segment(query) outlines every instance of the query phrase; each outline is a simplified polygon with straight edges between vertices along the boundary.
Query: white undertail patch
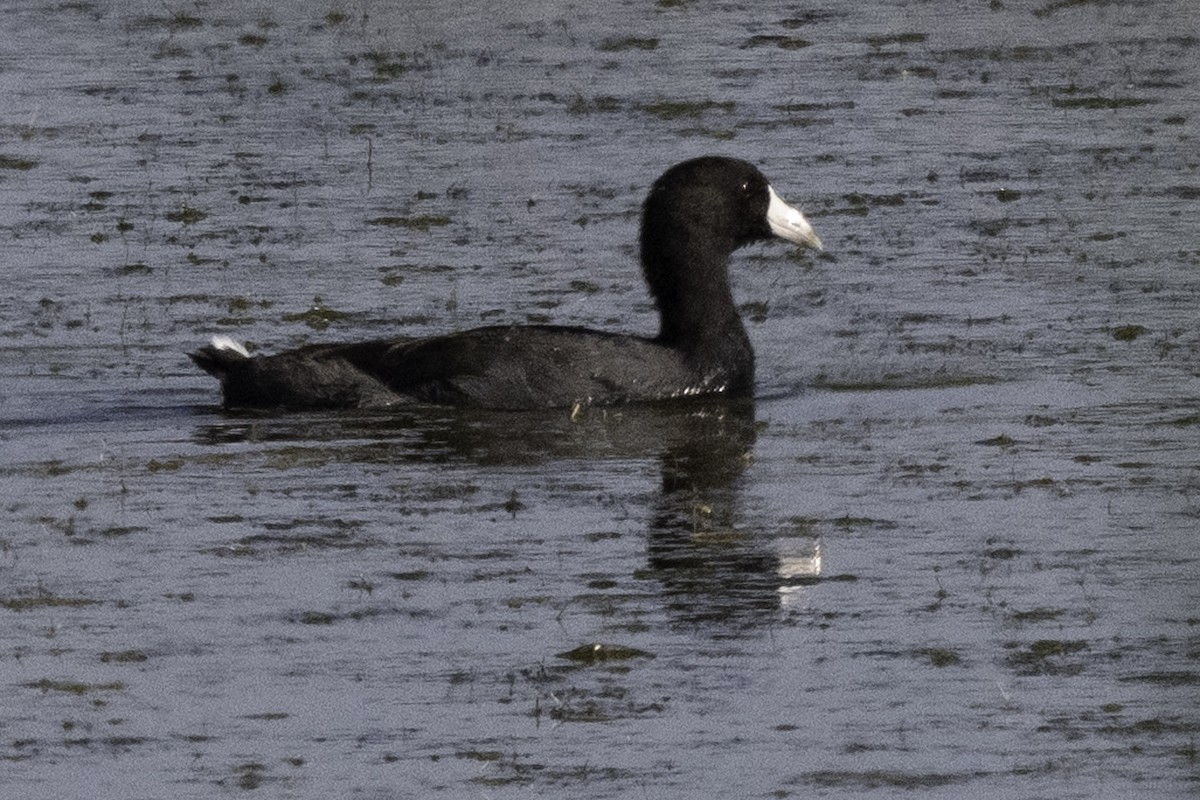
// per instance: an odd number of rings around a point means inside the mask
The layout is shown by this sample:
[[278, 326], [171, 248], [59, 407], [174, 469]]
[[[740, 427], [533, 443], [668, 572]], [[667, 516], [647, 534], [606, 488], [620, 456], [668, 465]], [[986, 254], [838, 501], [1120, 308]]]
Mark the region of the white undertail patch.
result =
[[227, 350], [235, 352], [246, 358], [251, 358], [249, 351], [240, 343], [228, 336], [224, 335], [214, 335], [211, 340], [211, 346], [219, 351]]

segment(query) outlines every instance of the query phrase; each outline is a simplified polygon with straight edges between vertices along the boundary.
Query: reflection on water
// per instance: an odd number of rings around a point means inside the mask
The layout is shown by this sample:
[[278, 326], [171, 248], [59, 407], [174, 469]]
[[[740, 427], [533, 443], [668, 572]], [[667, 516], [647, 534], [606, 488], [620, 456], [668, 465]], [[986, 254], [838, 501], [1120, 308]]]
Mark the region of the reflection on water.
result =
[[682, 622], [718, 621], [730, 627], [759, 625], [755, 617], [778, 611], [781, 592], [812, 581], [820, 575], [819, 549], [812, 538], [778, 538], [749, 519], [741, 496], [743, 475], [753, 462], [756, 425], [753, 401], [700, 400], [659, 406], [591, 409], [578, 415], [564, 412], [484, 412], [420, 406], [382, 412], [326, 414], [228, 413], [216, 424], [206, 423], [194, 429], [193, 442], [206, 446], [245, 444], [271, 449], [297, 464], [321, 460], [350, 460], [362, 464], [462, 464], [532, 468], [549, 477], [573, 463], [606, 460], [659, 463], [661, 489], [647, 503], [651, 511], [646, 534], [649, 574], [662, 583], [668, 607]]
[[752, 461], [756, 431], [753, 405], [748, 403], [730, 407], [727, 414], [693, 417], [686, 434], [661, 453], [661, 494], [651, 502], [652, 516], [647, 538], [648, 565], [662, 582], [671, 616], [683, 622], [719, 621], [733, 629], [739, 626], [756, 626], [762, 613], [777, 610], [778, 562], [770, 536], [746, 523], [743, 496], [743, 476]]

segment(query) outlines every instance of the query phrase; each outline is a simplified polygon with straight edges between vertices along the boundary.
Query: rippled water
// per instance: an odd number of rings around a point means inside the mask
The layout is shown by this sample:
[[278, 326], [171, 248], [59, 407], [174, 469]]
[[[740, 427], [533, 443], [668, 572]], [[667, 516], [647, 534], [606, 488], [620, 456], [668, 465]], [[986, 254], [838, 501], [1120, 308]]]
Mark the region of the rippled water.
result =
[[[19, 797], [431, 797], [1185, 797], [1197, 793], [1200, 580], [1199, 138], [1200, 20], [1186, 2], [622, 4], [505, 3], [477, 9], [428, 3], [30, 2], [8, 10], [0, 37], [0, 254], [9, 288], [0, 298], [0, 470], [5, 488], [0, 545], [0, 778]], [[760, 361], [758, 402], [566, 414], [224, 415], [213, 384], [182, 355], [218, 331], [264, 348], [516, 320], [651, 332], [655, 318], [635, 267], [636, 218], [647, 184], [670, 163], [710, 151], [747, 157], [812, 218], [828, 249], [815, 258], [775, 242], [738, 255], [734, 280]]]

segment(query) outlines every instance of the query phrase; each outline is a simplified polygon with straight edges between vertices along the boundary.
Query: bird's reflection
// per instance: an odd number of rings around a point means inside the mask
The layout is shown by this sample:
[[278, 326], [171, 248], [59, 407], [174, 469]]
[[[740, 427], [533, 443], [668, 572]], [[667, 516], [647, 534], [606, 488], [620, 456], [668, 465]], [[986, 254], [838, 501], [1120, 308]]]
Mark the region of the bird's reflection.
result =
[[649, 503], [646, 571], [638, 576], [658, 581], [671, 619], [688, 624], [719, 623], [741, 631], [768, 622], [792, 593], [821, 574], [821, 552], [813, 540], [780, 539], [773, 525], [755, 520], [753, 510], [745, 507], [747, 472], [751, 466], [758, 426], [752, 401], [708, 401], [614, 409], [592, 408], [573, 414], [562, 412], [475, 412], [463, 409], [417, 407], [385, 413], [342, 414], [226, 414], [195, 429], [194, 441], [208, 445], [251, 442], [305, 444], [317, 447], [357, 442], [363, 458], [431, 462], [467, 461], [480, 465], [543, 465], [565, 460], [619, 458], [656, 458], [661, 469], [661, 485]]
[[746, 473], [752, 462], [757, 429], [753, 403], [726, 404], [718, 413], [691, 415], [686, 420], [687, 432], [662, 449], [662, 484], [655, 505], [648, 537], [648, 565], [661, 579], [671, 615], [680, 621], [733, 623], [736, 630], [772, 619], [768, 616], [799, 584], [820, 575], [820, 554], [814, 542], [808, 542], [804, 555], [784, 555], [780, 542], [745, 505]]

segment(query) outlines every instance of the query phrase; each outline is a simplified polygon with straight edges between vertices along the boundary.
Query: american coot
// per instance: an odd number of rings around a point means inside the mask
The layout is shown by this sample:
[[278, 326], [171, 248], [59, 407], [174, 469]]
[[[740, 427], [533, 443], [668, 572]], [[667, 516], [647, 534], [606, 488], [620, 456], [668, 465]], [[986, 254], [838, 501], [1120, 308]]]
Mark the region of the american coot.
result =
[[645, 202], [641, 230], [641, 259], [645, 278], [661, 316], [658, 336], [646, 337], [562, 326], [491, 326], [422, 339], [398, 338], [353, 343], [312, 345], [270, 356], [252, 356], [231, 338], [220, 336], [190, 356], [197, 365], [220, 380], [226, 407], [313, 409], [374, 407], [419, 402], [501, 409], [524, 409], [655, 401], [698, 395], [752, 396], [755, 354], [730, 293], [728, 263], [734, 249], [774, 236], [820, 249], [821, 241], [801, 212], [782, 201], [755, 166], [740, 160], [709, 155], [672, 166], [653, 185]]

